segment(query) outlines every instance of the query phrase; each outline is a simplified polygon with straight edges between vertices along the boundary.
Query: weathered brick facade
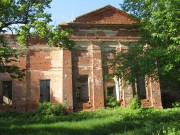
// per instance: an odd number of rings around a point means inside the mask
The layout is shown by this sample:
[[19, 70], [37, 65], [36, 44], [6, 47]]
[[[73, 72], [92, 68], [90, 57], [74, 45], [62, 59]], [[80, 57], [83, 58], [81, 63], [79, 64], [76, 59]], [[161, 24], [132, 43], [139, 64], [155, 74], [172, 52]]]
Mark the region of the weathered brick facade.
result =
[[[111, 6], [107, 6], [76, 18], [73, 22], [60, 26], [64, 29], [69, 28], [73, 29], [73, 34], [71, 38], [76, 44], [74, 48], [70, 51], [47, 46], [42, 43], [36, 44], [35, 42], [32, 47], [31, 45], [29, 50], [25, 49], [25, 53], [23, 57], [20, 57], [18, 65], [22, 68], [27, 68], [26, 76], [21, 80], [12, 80], [8, 74], [0, 74], [1, 86], [3, 85], [3, 81], [10, 80], [12, 81], [12, 101], [11, 105], [4, 105], [3, 100], [2, 87], [0, 87], [0, 100], [3, 105], [0, 106], [0, 111], [5, 108], [12, 108], [18, 111], [27, 111], [34, 110], [39, 102], [41, 97], [41, 84], [44, 79], [51, 85], [46, 85], [47, 91], [49, 91], [50, 97], [50, 102], [55, 103], [61, 103], [65, 102], [69, 107], [70, 109], [79, 110], [91, 109], [92, 110], [99, 108], [104, 108], [106, 103], [106, 98], [109, 90], [107, 89], [113, 88], [114, 97], [119, 101], [120, 105], [127, 106], [129, 100], [133, 98], [137, 90], [131, 86], [125, 87], [122, 80], [111, 78], [113, 79], [105, 80], [105, 74], [112, 72], [108, 67], [107, 58], [112, 57], [112, 51], [120, 52], [123, 51], [127, 51], [128, 47], [134, 42], [137, 42], [140, 38], [138, 34], [138, 30], [136, 25], [136, 21], [130, 19], [127, 14]], [[155, 82], [149, 78], [145, 89], [146, 93], [145, 97], [142, 100], [144, 106], [158, 107], [161, 108], [161, 96], [159, 83]], [[42, 86], [42, 88], [46, 86]]]

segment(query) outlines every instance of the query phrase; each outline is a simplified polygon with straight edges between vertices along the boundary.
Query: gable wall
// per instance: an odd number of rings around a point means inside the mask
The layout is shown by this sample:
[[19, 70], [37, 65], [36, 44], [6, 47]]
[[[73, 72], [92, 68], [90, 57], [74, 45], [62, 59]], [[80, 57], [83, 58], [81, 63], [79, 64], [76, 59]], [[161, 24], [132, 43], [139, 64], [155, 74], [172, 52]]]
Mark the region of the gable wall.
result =
[[104, 7], [100, 9], [98, 9], [93, 11], [78, 17], [73, 21], [75, 22], [88, 23], [105, 24], [129, 24], [136, 23], [136, 21], [128, 16], [128, 14], [124, 13], [124, 12], [109, 5]]
[[[76, 88], [78, 78], [82, 75], [89, 75], [90, 83], [90, 101], [85, 103], [81, 102], [76, 104], [76, 99], [74, 99], [74, 108], [88, 109], [103, 108], [105, 105], [106, 95], [105, 91], [106, 87], [106, 83], [105, 76], [108, 73], [112, 73], [111, 69], [108, 69], [108, 64], [105, 59], [112, 57], [111, 52], [114, 51], [119, 52], [123, 51], [127, 51], [128, 47], [135, 42], [139, 40], [138, 30], [133, 28], [125, 28], [119, 27], [118, 30], [116, 26], [112, 27], [108, 26], [101, 27], [89, 26], [88, 24], [82, 28], [80, 25], [74, 28], [75, 32], [73, 33], [72, 38], [76, 43], [75, 47], [72, 51], [72, 59], [73, 81], [73, 92], [74, 92], [73, 96], [76, 96], [74, 91]], [[155, 106], [160, 108], [162, 107], [161, 102], [160, 88], [159, 83], [154, 82], [151, 79], [146, 88], [146, 91], [150, 91], [146, 99], [142, 100], [143, 105], [147, 107], [148, 106]], [[122, 86], [121, 97], [120, 105], [127, 106], [129, 102], [133, 97], [135, 93], [132, 86]], [[96, 80], [96, 78], [100, 78], [100, 80]], [[95, 73], [98, 72], [98, 74]]]

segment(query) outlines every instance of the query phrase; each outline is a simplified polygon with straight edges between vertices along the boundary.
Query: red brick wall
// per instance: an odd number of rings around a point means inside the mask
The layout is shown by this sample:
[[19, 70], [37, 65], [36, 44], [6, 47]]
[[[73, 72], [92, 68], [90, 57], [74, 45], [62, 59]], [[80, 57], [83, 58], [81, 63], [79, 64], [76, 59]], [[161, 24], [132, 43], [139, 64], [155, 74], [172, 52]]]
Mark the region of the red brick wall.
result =
[[92, 23], [96, 23], [103, 24], [103, 23], [108, 24], [131, 24], [136, 22], [128, 16], [129, 15], [125, 13], [109, 5], [110, 6], [106, 6], [97, 10], [93, 11], [82, 16], [76, 18], [74, 22]]
[[72, 84], [72, 62], [71, 51], [67, 50], [63, 50], [63, 90], [62, 88], [63, 92], [63, 102], [67, 103], [69, 109], [72, 110], [73, 108], [73, 99]]
[[103, 79], [103, 74], [102, 63], [102, 59], [101, 46], [97, 45], [92, 45], [92, 52], [93, 56], [92, 65], [92, 72], [93, 78], [92, 82], [93, 86], [92, 84], [93, 98], [94, 103], [93, 105], [93, 109], [102, 108], [104, 108], [104, 96]]
[[[8, 74], [1, 74], [0, 79], [1, 80], [12, 80], [13, 82], [13, 103], [11, 108], [13, 108], [18, 111], [21, 112], [30, 111], [34, 110], [39, 102], [40, 96], [40, 80], [43, 80], [50, 79], [50, 92], [51, 102], [56, 103], [62, 103], [63, 99], [62, 98], [62, 64], [63, 60], [61, 54], [62, 50], [49, 48], [49, 49], [44, 50], [40, 46], [40, 50], [34, 50], [26, 51], [25, 55], [19, 58], [19, 62], [16, 63], [23, 69], [27, 69], [26, 74], [26, 76], [22, 79], [18, 80], [14, 79], [11, 79]], [[2, 99], [2, 86], [0, 89], [0, 96]], [[1, 107], [5, 107], [4, 105]]]
[[[140, 38], [137, 26], [129, 25], [135, 22], [129, 18], [127, 14], [112, 7], [112, 6], [108, 6], [98, 10], [90, 14], [87, 14], [82, 17], [78, 17], [75, 22], [62, 26], [63, 29], [67, 28], [71, 28], [74, 32], [70, 39], [75, 40], [76, 45], [71, 51], [65, 50], [61, 50], [58, 48], [49, 48], [38, 39], [31, 41], [31, 51], [26, 53], [23, 57], [20, 57], [18, 64], [21, 68], [27, 68], [26, 76], [21, 81], [17, 80], [13, 80], [13, 105], [12, 108], [18, 111], [29, 111], [34, 109], [38, 104], [40, 96], [40, 80], [50, 79], [50, 92], [51, 102], [56, 104], [64, 102], [68, 104], [69, 110], [73, 108], [79, 110], [90, 109], [105, 108], [105, 79], [104, 77], [106, 73], [112, 72], [112, 70], [108, 68], [108, 63], [103, 59], [110, 57], [111, 52], [107, 50], [112, 48], [118, 52], [127, 50], [128, 46], [133, 42], [137, 42]], [[147, 88], [147, 98], [142, 101], [145, 106], [161, 107], [161, 98], [159, 84], [151, 80]], [[89, 102], [77, 102], [75, 93], [78, 83], [78, 78], [83, 75], [88, 75], [89, 98]], [[122, 87], [122, 105], [127, 106], [129, 100], [133, 98], [134, 95], [132, 86], [127, 87]], [[0, 80], [12, 80], [7, 74], [0, 74]], [[9, 35], [6, 39], [11, 46], [17, 46], [17, 43], [10, 40]], [[2, 88], [0, 88], [0, 98], [2, 98]], [[3, 106], [0, 106], [0, 110], [2, 110]]]
[[72, 63], [73, 77], [72, 75], [73, 83], [73, 100], [74, 108], [75, 110], [92, 109], [93, 103], [92, 95], [92, 91], [91, 87], [89, 87], [90, 93], [89, 102], [78, 102], [76, 98], [76, 91], [78, 80], [81, 75], [86, 75], [90, 76], [88, 77], [91, 81], [92, 67], [92, 57], [91, 48], [85, 47], [77, 47], [72, 50]]

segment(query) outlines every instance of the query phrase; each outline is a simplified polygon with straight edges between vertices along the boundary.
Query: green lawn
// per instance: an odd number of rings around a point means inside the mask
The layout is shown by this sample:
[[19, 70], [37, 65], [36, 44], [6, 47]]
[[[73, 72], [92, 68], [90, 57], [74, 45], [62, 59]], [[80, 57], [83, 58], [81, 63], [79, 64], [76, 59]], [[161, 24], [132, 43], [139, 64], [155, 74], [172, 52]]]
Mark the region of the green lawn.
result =
[[91, 111], [87, 111], [75, 113], [63, 116], [40, 116], [33, 114], [26, 114], [4, 113], [0, 113], [0, 134], [9, 134], [18, 135], [22, 134], [41, 135], [47, 135], [51, 134], [54, 135], [56, 134], [71, 135], [115, 135], [119, 134], [126, 135], [160, 135], [164, 134], [173, 135], [180, 135], [180, 108], [166, 109], [162, 110], [154, 109], [149, 109], [133, 110], [127, 109], [117, 108], [115, 109], [110, 109], [98, 110], [93, 112]]

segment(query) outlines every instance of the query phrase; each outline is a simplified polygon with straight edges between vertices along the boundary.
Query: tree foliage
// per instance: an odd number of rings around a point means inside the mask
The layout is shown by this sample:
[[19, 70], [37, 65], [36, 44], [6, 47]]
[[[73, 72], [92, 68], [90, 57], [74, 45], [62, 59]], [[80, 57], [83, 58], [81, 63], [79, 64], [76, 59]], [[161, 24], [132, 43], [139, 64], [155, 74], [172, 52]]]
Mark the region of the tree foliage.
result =
[[[21, 52], [8, 46], [4, 43], [1, 42], [0, 53], [0, 73], [9, 73], [12, 78], [22, 78], [25, 74], [24, 75], [25, 71], [24, 69], [20, 69], [15, 63], [17, 62], [18, 58], [21, 54]], [[1, 41], [3, 41], [2, 39]]]
[[[38, 36], [39, 38], [49, 45], [63, 48], [70, 49], [72, 48], [74, 43], [70, 40], [69, 39], [71, 32], [70, 30], [65, 31], [63, 30], [59, 27], [54, 27], [53, 25], [49, 25], [49, 24], [52, 20], [51, 19], [51, 14], [46, 13], [44, 9], [50, 8], [50, 4], [52, 0], [1, 0], [0, 3], [0, 34], [2, 34], [8, 31], [17, 34], [17, 39], [19, 44], [25, 46], [29, 47], [29, 40], [34, 38]], [[15, 73], [13, 77], [22, 77], [23, 74], [20, 74], [21, 70], [15, 65], [10, 64], [11, 62], [16, 61], [19, 53], [19, 50], [14, 49], [9, 47], [8, 46], [1, 37], [0, 44], [0, 73], [8, 72], [9, 73]]]
[[157, 78], [158, 76], [162, 76], [171, 80], [178, 81], [180, 78], [179, 74], [180, 60], [180, 47], [179, 49], [180, 41], [180, 11], [178, 5], [180, 5], [180, 1], [178, 0], [136, 0], [124, 0], [124, 3], [122, 5], [122, 9], [127, 12], [136, 17], [139, 21], [139, 32], [142, 38], [141, 41], [129, 47], [128, 53], [124, 53], [116, 54], [114, 59], [110, 61], [111, 64], [117, 76], [122, 77], [126, 80], [131, 80], [140, 76], [148, 75]]

